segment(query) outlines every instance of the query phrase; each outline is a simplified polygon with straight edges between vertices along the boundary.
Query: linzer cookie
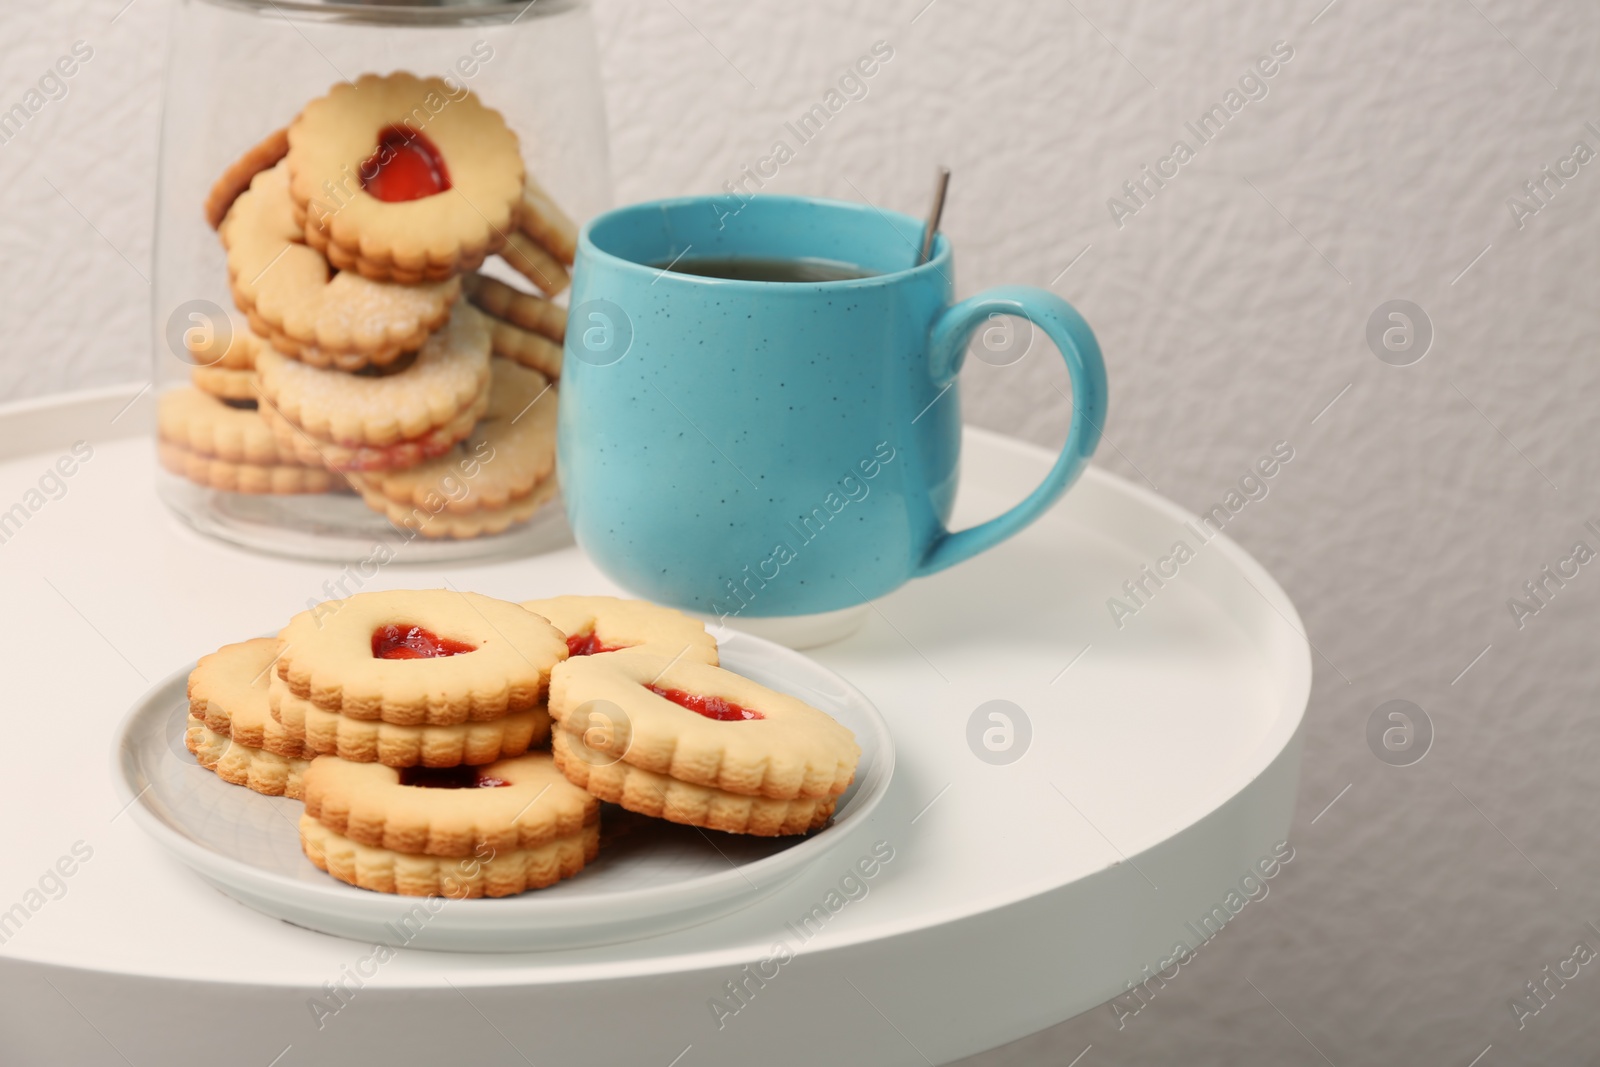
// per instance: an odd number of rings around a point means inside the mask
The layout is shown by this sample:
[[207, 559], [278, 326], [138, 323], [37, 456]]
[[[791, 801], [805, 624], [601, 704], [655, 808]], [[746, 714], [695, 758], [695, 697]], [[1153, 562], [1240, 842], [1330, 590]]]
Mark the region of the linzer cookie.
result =
[[306, 462], [314, 457], [333, 469], [358, 470], [409, 466], [443, 453], [468, 434], [487, 406], [490, 373], [488, 337], [482, 314], [464, 304], [456, 310], [446, 328], [429, 338], [414, 358], [385, 372], [350, 374], [308, 366], [265, 348], [258, 356], [256, 371], [264, 407], [280, 441]]
[[158, 442], [158, 457], [165, 470], [210, 489], [256, 495], [290, 495], [326, 493], [342, 487], [344, 483], [338, 474], [323, 468], [297, 465], [262, 465], [238, 463], [192, 452], [166, 442]]
[[596, 856], [599, 846], [599, 804], [593, 797], [567, 782], [546, 754], [531, 754], [478, 767], [397, 769], [374, 763], [360, 764], [320, 756], [305, 773], [305, 812], [300, 823], [302, 846], [311, 862], [341, 881], [378, 892], [455, 897], [507, 896], [546, 886], [574, 875]]
[[442, 725], [491, 721], [541, 705], [553, 666], [567, 656], [566, 638], [543, 618], [515, 604], [475, 594], [441, 590], [360, 593], [298, 614], [281, 632], [277, 672], [294, 695], [353, 718], [407, 725]]
[[556, 296], [570, 285], [570, 277], [564, 265], [539, 243], [524, 233], [519, 231], [507, 235], [505, 245], [500, 251], [501, 258], [511, 267], [526, 278], [548, 296]]
[[236, 317], [229, 315], [229, 329], [219, 333], [213, 323], [204, 329], [191, 329], [185, 332], [184, 341], [189, 361], [197, 369], [253, 370], [255, 363], [255, 356], [264, 342]]
[[158, 434], [160, 439], [194, 452], [240, 463], [269, 464], [294, 462], [292, 455], [280, 447], [274, 434], [254, 408], [231, 406], [194, 388], [178, 388], [163, 393], [158, 403]]
[[628, 650], [650, 652], [665, 656], [669, 661], [679, 658], [714, 666], [718, 664], [718, 646], [701, 621], [670, 608], [644, 601], [604, 596], [583, 596], [569, 595], [523, 602], [522, 606], [544, 617], [566, 635], [570, 657], [588, 656]]
[[196, 366], [191, 369], [191, 380], [197, 389], [221, 400], [246, 400], [254, 402], [258, 396], [255, 375], [253, 369], [237, 369], [214, 366]]
[[552, 741], [557, 764], [569, 780], [601, 798], [642, 814], [723, 831], [767, 835], [803, 833], [827, 823], [837, 798], [850, 784], [862, 751], [849, 730], [820, 710], [718, 667], [639, 651], [575, 657], [562, 661], [553, 671], [549, 707], [558, 727]]
[[[540, 373], [500, 359], [494, 359], [487, 410], [469, 435], [441, 457], [408, 469], [352, 475], [352, 484], [368, 503], [397, 523], [433, 536], [451, 536], [469, 522], [478, 530], [504, 518], [503, 528], [533, 512], [523, 513], [525, 503], [533, 506], [537, 491], [552, 481], [555, 460], [557, 396], [552, 384]], [[539, 498], [540, 503], [554, 492], [551, 485]], [[460, 522], [443, 524], [434, 520], [447, 517]]]
[[312, 756], [269, 715], [268, 690], [277, 643], [273, 638], [261, 638], [230, 645], [202, 658], [188, 679], [189, 711], [185, 744], [201, 763], [224, 780], [269, 795], [301, 796], [301, 777]]
[[559, 377], [562, 364], [562, 346], [566, 325], [566, 309], [544, 298], [523, 292], [486, 275], [476, 274], [465, 277], [463, 283], [470, 300], [490, 317], [491, 347], [495, 354], [536, 370], [552, 378]]
[[556, 203], [530, 173], [525, 180], [524, 194], [519, 217], [519, 228], [564, 264], [571, 266], [575, 259], [579, 233], [577, 225]]
[[470, 89], [398, 71], [387, 75], [368, 74], [334, 86], [326, 96], [308, 103], [289, 128], [287, 161], [293, 198], [311, 247], [324, 249], [332, 265], [376, 279], [408, 283], [444, 279], [476, 268], [488, 254], [498, 250], [514, 227], [524, 194], [524, 169], [517, 138], [497, 112], [483, 105]]
[[836, 797], [781, 799], [753, 796], [693, 784], [617, 761], [605, 751], [589, 747], [580, 735], [557, 729], [552, 735], [553, 757], [569, 781], [597, 797], [636, 813], [686, 825], [756, 836], [784, 836], [805, 834], [825, 826], [834, 815]]
[[456, 280], [420, 285], [399, 285], [376, 282], [349, 271], [331, 274], [324, 255], [305, 244], [290, 201], [286, 165], [281, 163], [258, 174], [230, 208], [218, 231], [227, 253], [230, 286], [237, 306], [247, 315], [252, 328], [278, 350], [314, 366], [352, 370], [390, 363], [403, 353], [417, 349], [432, 331], [443, 325], [460, 291]]
[[567, 321], [567, 309], [540, 296], [523, 292], [492, 277], [482, 274], [472, 274], [463, 278], [463, 288], [469, 299], [482, 310], [499, 319], [560, 344], [564, 340]]
[[431, 539], [466, 539], [501, 534], [513, 526], [530, 521], [558, 492], [557, 480], [553, 474], [529, 494], [500, 508], [485, 508], [460, 514], [443, 509], [445, 505], [437, 503], [431, 506], [403, 504], [364, 489], [358, 490], [369, 507], [385, 515], [394, 525], [414, 530]]
[[158, 404], [158, 453], [163, 466], [171, 472], [209, 488], [250, 493], [322, 493], [343, 484], [341, 478], [319, 465], [306, 464], [282, 446], [251, 400], [235, 406], [192, 388], [180, 388], [163, 393]]
[[471, 432], [488, 403], [486, 392], [451, 420], [417, 437], [382, 446], [350, 445], [340, 444], [316, 437], [287, 418], [269, 402], [260, 408], [263, 419], [277, 436], [281, 446], [290, 451], [304, 464], [320, 463], [331, 470], [346, 472], [403, 469], [444, 453]]
[[287, 128], [282, 128], [273, 132], [229, 166], [213, 185], [205, 202], [204, 210], [207, 221], [213, 230], [217, 229], [238, 197], [248, 188], [257, 174], [275, 165], [288, 153]]
[[490, 329], [491, 347], [494, 354], [537, 371], [550, 378], [559, 378], [562, 366], [563, 350], [560, 344], [518, 325], [490, 316]]
[[364, 720], [322, 709], [311, 701], [294, 696], [283, 681], [275, 677], [269, 695], [272, 716], [287, 737], [301, 742], [310, 753], [334, 755], [351, 762], [377, 762], [396, 767], [447, 767], [482, 764], [520, 755], [549, 738], [551, 718], [543, 707], [510, 713], [494, 721], [441, 725], [403, 726], [376, 720]]

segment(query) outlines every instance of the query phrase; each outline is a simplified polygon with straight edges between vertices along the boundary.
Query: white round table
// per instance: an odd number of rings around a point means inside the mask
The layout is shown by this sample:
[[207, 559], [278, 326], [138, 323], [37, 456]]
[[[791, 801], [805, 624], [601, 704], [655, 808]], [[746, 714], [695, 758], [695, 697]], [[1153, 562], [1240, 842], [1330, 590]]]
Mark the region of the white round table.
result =
[[[890, 722], [899, 752], [895, 781], [856, 857], [841, 856], [756, 905], [677, 933], [605, 947], [509, 955], [444, 954], [400, 947], [375, 963], [374, 947], [289, 926], [228, 899], [165, 855], [114, 801], [108, 750], [115, 723], [149, 683], [225, 642], [272, 630], [307, 604], [353, 588], [338, 566], [253, 555], [193, 534], [155, 500], [152, 396], [118, 388], [0, 411], [0, 628], [8, 678], [7, 734], [0, 748], [0, 1062], [9, 1065], [504, 1065], [941, 1064], [1017, 1038], [1106, 1001], [1170, 962], [1178, 943], [1194, 946], [1288, 833], [1311, 670], [1305, 633], [1286, 594], [1245, 552], [1155, 495], [1092, 468], [1056, 509], [1002, 548], [882, 599], [857, 635], [811, 654], [866, 692]], [[528, 560], [382, 569], [365, 588], [452, 585], [512, 599], [614, 589], [575, 548]], [[958, 525], [996, 513], [1030, 491], [1053, 458], [1042, 450], [981, 431], [967, 432]], [[1181, 539], [1194, 555], [1133, 601], [1122, 587], [1170, 556]], [[40, 477], [79, 439], [94, 450], [61, 484]], [[879, 841], [873, 876], [846, 879]], [[1109, 597], [1137, 610], [1112, 613]]]

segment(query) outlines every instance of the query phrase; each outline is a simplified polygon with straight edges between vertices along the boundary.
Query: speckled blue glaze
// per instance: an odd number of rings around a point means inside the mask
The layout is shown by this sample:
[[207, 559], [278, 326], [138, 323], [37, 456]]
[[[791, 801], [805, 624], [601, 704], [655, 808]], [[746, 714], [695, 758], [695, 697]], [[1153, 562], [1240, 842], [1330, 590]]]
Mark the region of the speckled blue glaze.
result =
[[[1091, 330], [1067, 303], [1043, 290], [1007, 286], [951, 306], [953, 265], [950, 247], [942, 236], [929, 263], [911, 269], [922, 224], [912, 217], [849, 203], [788, 197], [722, 198], [646, 202], [601, 215], [583, 228], [574, 273], [560, 399], [558, 469], [570, 521], [579, 544], [603, 571], [628, 590], [660, 602], [716, 615], [777, 616], [831, 611], [860, 603], [989, 548], [1030, 523], [1072, 483], [1098, 442], [1107, 396], [1102, 358]], [[1074, 413], [1067, 443], [1047, 480], [1013, 510], [972, 529], [951, 533], [946, 525], [956, 495], [961, 423], [957, 376], [971, 334], [994, 313], [1025, 315], [1062, 350], [1073, 382]], [[827, 259], [859, 265], [877, 276], [824, 283], [749, 282], [663, 272], [656, 266], [681, 255]]]

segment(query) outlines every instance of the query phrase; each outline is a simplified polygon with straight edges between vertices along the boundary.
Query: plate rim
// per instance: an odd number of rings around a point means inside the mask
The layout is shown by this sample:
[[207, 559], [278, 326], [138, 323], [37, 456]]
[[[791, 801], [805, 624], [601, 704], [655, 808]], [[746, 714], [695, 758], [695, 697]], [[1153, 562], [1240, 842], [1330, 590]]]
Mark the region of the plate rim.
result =
[[[720, 648], [746, 646], [753, 652], [790, 663], [799, 662], [841, 687], [864, 711], [878, 748], [867, 774], [858, 777], [844, 824], [836, 823], [786, 849], [750, 862], [662, 887], [644, 887], [605, 894], [600, 904], [592, 897], [543, 898], [531, 892], [500, 898], [448, 900], [456, 920], [440, 928], [433, 919], [429, 927], [463, 935], [490, 933], [495, 925], [484, 918], [500, 907], [507, 920], [500, 926], [518, 930], [535, 907], [543, 923], [571, 923], [574, 930], [599, 924], [583, 913], [600, 905], [621, 915], [605, 921], [622, 928], [659, 917], [682, 916], [705, 904], [707, 891], [753, 883], [754, 891], [716, 894], [711, 903], [747, 898], [753, 903], [801, 874], [810, 861], [831, 851], [847, 834], [825, 835], [837, 825], [846, 832], [866, 823], [888, 793], [897, 761], [893, 734], [877, 705], [849, 680], [803, 653], [749, 634], [735, 632], [719, 644]], [[110, 746], [112, 785], [125, 810], [130, 810], [145, 833], [199, 877], [238, 900], [230, 888], [241, 885], [290, 909], [377, 923], [394, 917], [367, 914], [373, 907], [428, 899], [359, 889], [326, 875], [326, 883], [303, 881], [216, 852], [173, 828], [143, 800], [151, 785], [136, 790], [128, 774], [134, 765], [128, 738], [131, 727], [148, 712], [158, 695], [184, 681], [198, 663], [188, 663], [171, 672], [144, 690], [119, 719]], [[688, 923], [631, 933], [595, 944], [635, 942], [692, 924]], [[559, 951], [582, 947], [585, 943], [562, 942], [510, 950], [516, 952]], [[640, 916], [637, 908], [664, 899], [671, 905]], [[438, 945], [444, 951], [476, 951], [457, 945]], [[276, 919], [284, 917], [242, 901], [253, 909]]]

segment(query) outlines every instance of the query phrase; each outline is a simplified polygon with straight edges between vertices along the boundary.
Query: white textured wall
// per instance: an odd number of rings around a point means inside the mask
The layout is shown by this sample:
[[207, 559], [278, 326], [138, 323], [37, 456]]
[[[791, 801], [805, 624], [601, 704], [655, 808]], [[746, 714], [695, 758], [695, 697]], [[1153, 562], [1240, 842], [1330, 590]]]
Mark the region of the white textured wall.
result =
[[[951, 0], [885, 3], [602, 0], [598, 7], [619, 200], [713, 190], [770, 152], [774, 138], [880, 38], [895, 58], [768, 186], [920, 210], [936, 161], [956, 171], [948, 217], [964, 293], [1004, 281], [1054, 285], [1098, 330], [1112, 372], [1111, 415], [1099, 462], [1198, 509], [1215, 502], [1275, 440], [1291, 441], [1296, 458], [1229, 528], [1288, 586], [1319, 650], [1294, 862], [1257, 904], [1120, 1033], [1104, 1008], [969, 1063], [1067, 1063], [1154, 1064], [1434, 1063], [1499, 1065], [1588, 1062], [1600, 1043], [1600, 967], [1588, 967], [1519, 1032], [1506, 1001], [1583, 939], [1600, 949], [1600, 853], [1592, 839], [1600, 802], [1600, 658], [1595, 652], [1600, 566], [1587, 567], [1519, 632], [1505, 601], [1590, 532], [1600, 468], [1600, 162], [1589, 164], [1518, 230], [1505, 200], [1580, 140], [1600, 144], [1600, 9], [1579, 0], [1335, 0], [1239, 0], [980, 4]], [[139, 0], [112, 25], [120, 0], [63, 0], [0, 12], [0, 94], [6, 107], [77, 38], [92, 42], [95, 58], [17, 139], [0, 147], [0, 252], [5, 272], [0, 394], [14, 396], [143, 376], [155, 130], [166, 3]], [[1280, 39], [1294, 57], [1147, 207], [1114, 226], [1105, 202]], [[968, 418], [1050, 444], [1063, 436], [1065, 374], [1046, 350], [1009, 367], [968, 371]], [[1368, 712], [1395, 696], [1422, 704], [1438, 731], [1432, 753], [1409, 769], [1380, 764], [1363, 740]], [[1380, 364], [1362, 339], [1369, 312], [1389, 298], [1411, 298], [1428, 311], [1437, 333], [1427, 358], [1405, 369]]]

